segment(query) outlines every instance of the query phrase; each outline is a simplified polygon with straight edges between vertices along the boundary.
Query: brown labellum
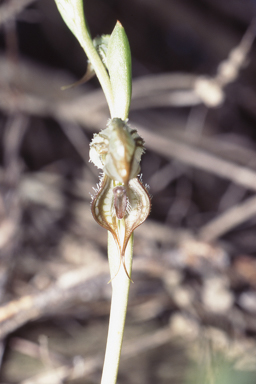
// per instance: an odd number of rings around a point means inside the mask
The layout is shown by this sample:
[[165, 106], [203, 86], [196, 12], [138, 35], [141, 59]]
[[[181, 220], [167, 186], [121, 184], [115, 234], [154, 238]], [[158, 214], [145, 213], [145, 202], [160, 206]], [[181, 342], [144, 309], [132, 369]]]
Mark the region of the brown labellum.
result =
[[127, 203], [127, 199], [126, 190], [124, 186], [118, 186], [113, 188], [114, 200], [114, 206], [117, 218], [119, 219], [123, 219], [126, 211]]
[[[111, 178], [106, 175], [104, 175], [97, 193], [92, 202], [91, 208], [93, 216], [97, 223], [106, 229], [112, 234], [118, 249], [120, 257], [120, 265], [123, 264], [126, 273], [129, 279], [130, 278], [125, 265], [125, 253], [128, 242], [134, 230], [145, 221], [150, 212], [151, 204], [150, 197], [147, 190], [138, 178], [134, 178], [130, 180], [126, 188], [123, 186], [115, 186], [115, 182]], [[120, 232], [120, 228], [118, 222], [119, 219], [123, 219], [125, 231], [123, 236]], [[129, 202], [129, 210], [126, 209]]]

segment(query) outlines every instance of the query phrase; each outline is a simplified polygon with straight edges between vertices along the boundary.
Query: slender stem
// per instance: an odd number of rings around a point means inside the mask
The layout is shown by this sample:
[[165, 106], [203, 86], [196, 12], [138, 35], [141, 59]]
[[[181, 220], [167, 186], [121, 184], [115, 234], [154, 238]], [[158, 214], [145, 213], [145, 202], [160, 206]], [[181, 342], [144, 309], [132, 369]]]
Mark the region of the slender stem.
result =
[[[120, 270], [116, 276], [116, 273], [119, 267], [119, 254], [115, 243], [111, 234], [108, 232], [108, 252], [112, 282], [112, 295], [110, 315], [109, 326], [106, 350], [102, 376], [101, 384], [115, 384], [117, 378], [122, 344], [125, 322], [128, 300], [129, 295], [130, 281], [126, 275], [123, 267], [121, 266]], [[127, 270], [130, 276], [131, 273], [133, 250], [133, 237], [132, 235], [127, 246], [125, 258]]]

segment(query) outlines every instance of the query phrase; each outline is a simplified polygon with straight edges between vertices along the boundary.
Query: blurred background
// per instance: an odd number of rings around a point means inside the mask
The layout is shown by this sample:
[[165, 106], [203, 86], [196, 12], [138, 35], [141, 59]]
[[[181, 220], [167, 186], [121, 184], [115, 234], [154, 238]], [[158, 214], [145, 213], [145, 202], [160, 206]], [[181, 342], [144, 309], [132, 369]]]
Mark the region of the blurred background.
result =
[[[118, 383], [129, 384], [256, 383], [256, 123], [256, 85], [255, 20], [256, 2], [252, 0], [157, 0], [87, 0], [84, 5], [92, 37], [111, 33], [118, 19], [123, 25], [130, 41], [133, 63], [133, 96], [129, 122], [146, 141], [146, 152], [142, 159], [143, 181], [150, 186], [152, 197], [152, 211], [147, 221], [135, 231], [133, 278]], [[104, 129], [109, 115], [105, 100], [96, 78], [77, 88], [61, 91], [61, 86], [70, 84], [82, 77], [86, 70], [87, 60], [81, 48], [62, 20], [53, 0], [1, 0], [0, 5], [0, 298], [0, 384], [24, 384], [99, 383], [106, 341], [111, 293], [107, 260], [107, 233], [93, 221], [90, 211], [91, 194], [99, 179], [99, 172], [89, 161], [89, 143], [94, 133]]]

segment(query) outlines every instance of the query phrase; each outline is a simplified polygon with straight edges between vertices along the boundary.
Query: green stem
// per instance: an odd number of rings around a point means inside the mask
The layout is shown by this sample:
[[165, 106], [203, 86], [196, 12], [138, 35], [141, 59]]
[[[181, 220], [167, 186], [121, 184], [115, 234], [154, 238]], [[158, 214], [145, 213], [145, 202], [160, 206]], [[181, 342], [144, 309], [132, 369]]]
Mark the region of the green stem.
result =
[[[116, 276], [119, 266], [120, 257], [112, 235], [108, 232], [108, 253], [112, 282], [112, 295], [110, 315], [109, 326], [106, 350], [102, 376], [101, 384], [115, 384], [117, 378], [122, 344], [125, 322], [128, 300], [129, 295], [130, 281], [126, 275], [122, 265], [117, 275]], [[133, 237], [132, 235], [126, 249], [125, 259], [127, 271], [131, 275], [133, 248]]]

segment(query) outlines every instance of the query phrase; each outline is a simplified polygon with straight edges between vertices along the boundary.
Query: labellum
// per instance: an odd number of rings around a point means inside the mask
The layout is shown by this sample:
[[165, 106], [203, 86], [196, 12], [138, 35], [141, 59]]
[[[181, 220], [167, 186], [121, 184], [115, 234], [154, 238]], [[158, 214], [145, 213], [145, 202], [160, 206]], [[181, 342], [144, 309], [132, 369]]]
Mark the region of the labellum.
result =
[[[150, 212], [151, 204], [150, 197], [147, 190], [142, 183], [137, 177], [130, 180], [128, 183], [127, 187], [121, 186], [116, 186], [116, 182], [112, 180], [109, 176], [104, 175], [96, 195], [93, 199], [91, 208], [94, 219], [104, 228], [111, 232], [112, 234], [118, 249], [120, 257], [120, 265], [123, 264], [126, 273], [129, 279], [130, 278], [125, 265], [125, 251], [129, 240], [134, 230], [145, 221]], [[121, 234], [118, 223], [119, 219], [124, 221], [124, 234]], [[129, 208], [127, 211], [127, 206], [129, 203]]]
[[126, 211], [127, 203], [127, 199], [126, 190], [124, 186], [118, 186], [113, 188], [114, 200], [114, 206], [116, 215], [118, 219], [123, 219]]

